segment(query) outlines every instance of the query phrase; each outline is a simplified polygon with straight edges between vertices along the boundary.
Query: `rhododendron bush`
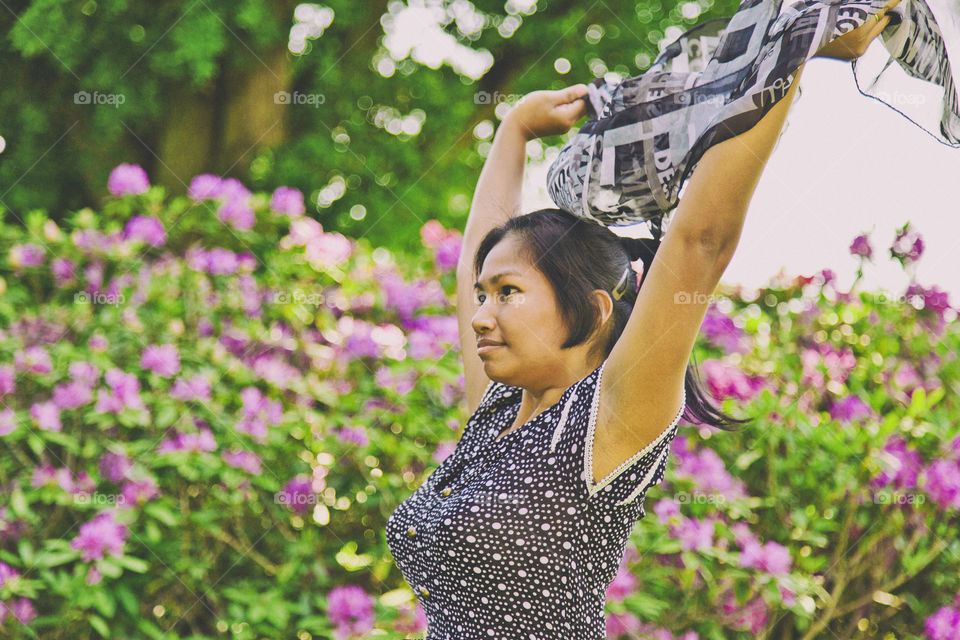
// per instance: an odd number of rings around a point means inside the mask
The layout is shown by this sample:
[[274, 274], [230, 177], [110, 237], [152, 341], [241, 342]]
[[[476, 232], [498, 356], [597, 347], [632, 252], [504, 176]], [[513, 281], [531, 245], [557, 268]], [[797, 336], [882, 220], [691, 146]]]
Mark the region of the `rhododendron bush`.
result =
[[[431, 220], [421, 226], [422, 253], [406, 257], [324, 228], [309, 216], [301, 192], [281, 186], [272, 193], [251, 193], [236, 179], [196, 175], [186, 196], [168, 199], [139, 166], [117, 166], [106, 185], [114, 197], [101, 211], [79, 210], [55, 225], [42, 210], [29, 212], [22, 222], [5, 211], [0, 239], [0, 483], [0, 633], [3, 637], [112, 638], [405, 638], [425, 633], [424, 615], [391, 558], [382, 533], [387, 517], [452, 450], [466, 417], [453, 297], [461, 235]], [[960, 502], [960, 447], [956, 313], [941, 290], [914, 282], [903, 295], [839, 291], [830, 271], [808, 278], [778, 278], [756, 293], [722, 288], [708, 312], [696, 351], [704, 383], [727, 410], [756, 418], [737, 434], [682, 422], [664, 482], [651, 490], [622, 567], [608, 593], [609, 638], [745, 638], [770, 632], [776, 637], [951, 637], [960, 616], [960, 546], [954, 536]], [[889, 253], [910, 270], [924, 250], [919, 235], [906, 224]], [[861, 263], [875, 258], [868, 238], [861, 236], [850, 247]]]

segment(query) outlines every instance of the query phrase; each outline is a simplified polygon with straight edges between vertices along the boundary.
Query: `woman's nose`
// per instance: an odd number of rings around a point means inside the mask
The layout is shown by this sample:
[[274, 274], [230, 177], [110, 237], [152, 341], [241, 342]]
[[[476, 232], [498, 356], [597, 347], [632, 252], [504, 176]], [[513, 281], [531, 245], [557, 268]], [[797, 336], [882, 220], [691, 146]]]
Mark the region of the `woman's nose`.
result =
[[494, 324], [493, 316], [489, 309], [489, 305], [485, 304], [481, 304], [473, 316], [471, 320], [472, 327], [477, 334], [488, 332], [493, 328]]

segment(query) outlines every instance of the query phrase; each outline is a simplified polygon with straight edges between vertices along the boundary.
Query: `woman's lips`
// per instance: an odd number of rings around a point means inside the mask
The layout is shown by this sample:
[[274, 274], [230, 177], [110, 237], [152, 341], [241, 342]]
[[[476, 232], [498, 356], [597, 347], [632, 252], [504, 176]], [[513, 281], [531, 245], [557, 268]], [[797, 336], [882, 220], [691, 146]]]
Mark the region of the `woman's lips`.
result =
[[488, 344], [478, 348], [478, 355], [486, 353], [500, 347], [505, 346], [504, 344]]

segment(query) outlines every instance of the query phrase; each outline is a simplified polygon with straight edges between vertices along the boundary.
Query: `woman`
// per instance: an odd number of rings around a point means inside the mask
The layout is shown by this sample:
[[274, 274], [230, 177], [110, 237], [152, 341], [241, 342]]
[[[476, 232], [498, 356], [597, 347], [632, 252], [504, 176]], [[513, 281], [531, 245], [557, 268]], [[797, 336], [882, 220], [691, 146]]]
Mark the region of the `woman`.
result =
[[[678, 422], [682, 414], [721, 427], [738, 422], [708, 406], [687, 367], [711, 295], [733, 254], [749, 200], [783, 124], [798, 82], [752, 129], [707, 149], [691, 178], [662, 243], [637, 288], [627, 244], [607, 229], [553, 208], [517, 216], [527, 140], [564, 133], [585, 114], [585, 85], [528, 94], [504, 117], [480, 177], [466, 228], [458, 273], [458, 314], [470, 418], [456, 449], [387, 520], [387, 540], [394, 557], [427, 615], [429, 640], [478, 638], [596, 640], [604, 637], [604, 595], [618, 568], [634, 521], [644, 516], [643, 501], [647, 489], [661, 480]], [[845, 59], [858, 57], [887, 24], [884, 16], [833, 41], [817, 55]]]

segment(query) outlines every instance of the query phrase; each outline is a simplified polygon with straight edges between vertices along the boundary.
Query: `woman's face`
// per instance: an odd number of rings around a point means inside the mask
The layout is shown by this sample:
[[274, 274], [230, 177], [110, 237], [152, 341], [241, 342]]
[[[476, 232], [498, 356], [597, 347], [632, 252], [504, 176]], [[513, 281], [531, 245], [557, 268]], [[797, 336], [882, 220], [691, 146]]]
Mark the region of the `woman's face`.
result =
[[546, 277], [523, 257], [519, 249], [519, 242], [509, 233], [486, 256], [479, 278], [480, 288], [474, 288], [475, 300], [479, 306], [472, 319], [472, 324], [477, 340], [488, 339], [503, 345], [478, 350], [486, 374], [491, 379], [515, 386], [537, 388], [548, 386], [552, 380], [564, 381], [570, 372], [577, 370], [578, 349], [560, 350], [569, 332], [562, 321], [552, 287]]

